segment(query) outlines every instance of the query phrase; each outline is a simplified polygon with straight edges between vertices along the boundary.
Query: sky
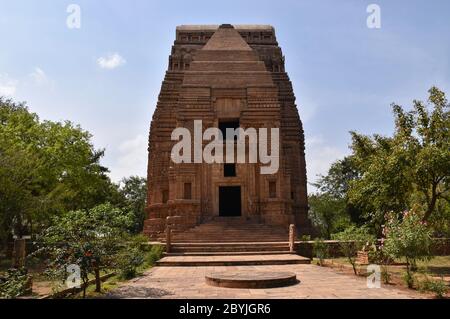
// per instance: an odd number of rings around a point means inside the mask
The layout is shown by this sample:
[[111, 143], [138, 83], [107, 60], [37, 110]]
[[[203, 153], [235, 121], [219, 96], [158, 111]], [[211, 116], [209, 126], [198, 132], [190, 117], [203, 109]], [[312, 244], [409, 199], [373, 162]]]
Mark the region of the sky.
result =
[[[286, 59], [286, 69], [292, 82], [305, 132], [308, 181], [313, 182], [319, 174], [325, 174], [331, 163], [349, 154], [350, 130], [368, 134], [393, 134], [391, 103], [395, 102], [410, 108], [413, 99], [426, 100], [428, 89], [434, 85], [450, 93], [450, 0], [380, 0], [314, 1], [288, 0], [228, 1], [76, 0], [9, 0], [0, 0], [0, 94], [28, 104], [29, 108], [43, 119], [59, 121], [70, 120], [92, 133], [95, 147], [107, 149], [102, 164], [109, 168], [114, 182], [131, 175], [146, 176], [148, 130], [166, 68], [177, 24], [270, 24], [275, 27], [277, 39]], [[380, 9], [380, 28], [369, 28], [367, 6], [377, 4]], [[80, 28], [69, 28], [67, 22], [72, 13], [71, 3], [80, 7]]]

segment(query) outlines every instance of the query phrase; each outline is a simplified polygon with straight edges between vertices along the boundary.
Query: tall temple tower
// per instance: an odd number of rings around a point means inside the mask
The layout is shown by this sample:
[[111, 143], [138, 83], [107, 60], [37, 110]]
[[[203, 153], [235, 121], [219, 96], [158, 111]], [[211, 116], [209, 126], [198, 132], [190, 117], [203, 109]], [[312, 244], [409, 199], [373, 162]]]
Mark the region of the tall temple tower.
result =
[[[277, 227], [295, 223], [300, 234], [308, 234], [312, 231], [308, 219], [307, 188], [303, 130], [297, 109], [291, 83], [285, 70], [284, 57], [276, 39], [274, 27], [266, 25], [234, 25], [225, 24], [220, 26], [214, 25], [185, 25], [176, 27], [176, 37], [152, 122], [149, 137], [147, 218], [143, 232], [154, 239], [164, 230], [169, 217], [173, 226], [182, 231], [218, 218], [241, 217], [242, 223], [254, 222]], [[268, 175], [260, 174], [261, 163], [212, 164], [202, 163], [174, 163], [171, 159], [172, 147], [178, 142], [170, 140], [173, 130], [178, 127], [188, 128], [193, 133], [195, 120], [202, 120], [203, 128], [216, 127], [223, 131], [227, 128], [280, 128], [279, 172]]]

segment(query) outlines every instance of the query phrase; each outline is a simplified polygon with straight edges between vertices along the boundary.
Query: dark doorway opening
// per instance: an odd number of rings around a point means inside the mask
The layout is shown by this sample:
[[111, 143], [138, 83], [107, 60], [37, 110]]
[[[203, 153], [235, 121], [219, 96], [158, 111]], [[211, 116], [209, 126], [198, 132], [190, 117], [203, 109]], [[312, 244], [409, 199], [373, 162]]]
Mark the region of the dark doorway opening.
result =
[[227, 186], [225, 187], [219, 187], [219, 215], [224, 217], [241, 216], [241, 186]]

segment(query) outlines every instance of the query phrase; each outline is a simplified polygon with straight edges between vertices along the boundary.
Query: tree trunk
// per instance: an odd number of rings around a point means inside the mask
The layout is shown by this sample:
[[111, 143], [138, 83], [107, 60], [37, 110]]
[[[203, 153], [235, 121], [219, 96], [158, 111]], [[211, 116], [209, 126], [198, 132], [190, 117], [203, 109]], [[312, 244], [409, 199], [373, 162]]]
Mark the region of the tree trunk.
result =
[[432, 189], [432, 195], [430, 203], [428, 203], [428, 208], [422, 220], [423, 222], [427, 221], [433, 212], [435, 208], [437, 200], [437, 196], [436, 191], [437, 185], [433, 184]]
[[83, 299], [85, 299], [86, 295], [86, 290], [88, 285], [88, 281], [89, 281], [87, 277], [86, 279], [83, 275], [82, 281], [83, 279], [82, 289], [83, 293], [82, 297], [83, 295]]
[[95, 279], [96, 287], [95, 292], [101, 292], [101, 283], [100, 274], [100, 270], [97, 264], [96, 264], [94, 269], [95, 275]]
[[413, 278], [411, 272], [411, 266], [410, 261], [408, 257], [406, 257], [407, 264], [406, 268], [407, 274], [407, 284], [408, 288], [413, 288]]
[[349, 261], [351, 264], [355, 275], [358, 275], [355, 263], [355, 261], [353, 261], [353, 260], [349, 258]]
[[13, 243], [14, 239], [12, 233], [10, 232], [8, 232], [6, 237], [5, 240], [5, 254], [6, 258], [12, 258], [13, 256]]
[[26, 249], [26, 241], [25, 239], [17, 238], [14, 242], [14, 249], [13, 260], [12, 264], [13, 268], [19, 269], [25, 267]]

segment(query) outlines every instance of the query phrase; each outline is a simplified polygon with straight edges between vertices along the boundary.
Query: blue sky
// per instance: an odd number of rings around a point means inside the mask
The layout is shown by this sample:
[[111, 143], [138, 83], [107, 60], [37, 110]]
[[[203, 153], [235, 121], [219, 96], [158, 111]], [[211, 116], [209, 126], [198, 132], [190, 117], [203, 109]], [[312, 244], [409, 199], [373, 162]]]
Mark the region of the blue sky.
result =
[[[370, 134], [374, 133], [391, 134], [393, 127], [390, 104], [394, 101], [409, 107], [413, 99], [425, 99], [427, 91], [433, 84], [450, 93], [450, 0], [418, 1], [396, 0], [384, 1], [377, 0], [267, 1], [174, 1], [114, 0], [104, 1], [20, 0], [10, 1], [0, 0], [0, 93], [9, 95], [19, 101], [27, 101], [32, 111], [38, 113], [42, 119], [59, 120], [69, 119], [94, 134], [95, 147], [107, 149], [103, 164], [109, 167], [114, 180], [133, 174], [145, 176], [147, 159], [146, 148], [149, 125], [166, 67], [177, 24], [272, 24], [276, 29], [277, 37], [286, 57], [286, 68], [293, 83], [299, 109], [306, 133], [308, 178], [311, 182], [317, 174], [326, 172], [330, 162], [349, 154], [350, 130]], [[381, 7], [381, 29], [369, 29], [366, 24], [367, 14], [366, 9], [373, 2]], [[74, 3], [81, 7], [81, 29], [69, 29], [66, 25], [68, 5]], [[98, 62], [103, 57], [104, 65]]]

